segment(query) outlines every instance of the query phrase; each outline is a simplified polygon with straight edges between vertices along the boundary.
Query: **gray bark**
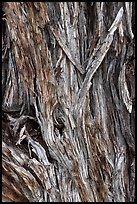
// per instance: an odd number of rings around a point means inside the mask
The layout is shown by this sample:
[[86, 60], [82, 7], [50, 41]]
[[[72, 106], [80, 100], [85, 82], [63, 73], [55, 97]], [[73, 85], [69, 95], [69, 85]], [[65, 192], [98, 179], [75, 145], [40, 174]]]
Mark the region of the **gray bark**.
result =
[[2, 132], [3, 139], [2, 144], [2, 189], [3, 201], [18, 202], [119, 202], [135, 201], [135, 127], [134, 123], [135, 115], [135, 83], [134, 76], [135, 64], [134, 60], [135, 56], [134, 49], [135, 10], [133, 2], [3, 2], [2, 42]]

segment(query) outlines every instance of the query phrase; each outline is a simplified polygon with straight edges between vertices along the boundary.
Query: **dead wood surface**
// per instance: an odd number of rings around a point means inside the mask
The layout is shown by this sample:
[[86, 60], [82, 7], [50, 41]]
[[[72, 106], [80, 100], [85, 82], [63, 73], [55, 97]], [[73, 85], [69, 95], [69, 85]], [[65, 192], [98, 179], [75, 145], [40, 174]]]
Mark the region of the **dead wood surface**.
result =
[[2, 6], [3, 11], [2, 26], [2, 146], [2, 188], [3, 202], [119, 202], [134, 201], [135, 197], [135, 108], [135, 78], [134, 74], [135, 66], [134, 40], [135, 24], [135, 6], [133, 2], [4, 2]]

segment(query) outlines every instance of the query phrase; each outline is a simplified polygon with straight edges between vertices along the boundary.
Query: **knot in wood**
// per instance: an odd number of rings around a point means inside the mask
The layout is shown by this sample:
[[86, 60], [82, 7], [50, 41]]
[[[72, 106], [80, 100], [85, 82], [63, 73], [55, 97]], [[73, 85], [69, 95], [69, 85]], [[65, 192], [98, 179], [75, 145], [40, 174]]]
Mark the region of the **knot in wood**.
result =
[[53, 115], [54, 125], [58, 127], [59, 128], [63, 128], [64, 127], [65, 119], [65, 113], [60, 103], [57, 103], [55, 106], [53, 111]]

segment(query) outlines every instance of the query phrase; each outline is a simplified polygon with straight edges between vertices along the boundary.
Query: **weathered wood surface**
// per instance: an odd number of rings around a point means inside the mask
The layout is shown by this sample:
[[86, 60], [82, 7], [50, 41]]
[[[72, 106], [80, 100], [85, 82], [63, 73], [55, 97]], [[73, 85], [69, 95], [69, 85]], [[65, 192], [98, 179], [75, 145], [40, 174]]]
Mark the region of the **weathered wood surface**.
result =
[[100, 201], [111, 202], [134, 201], [135, 195], [135, 132], [134, 127], [135, 109], [134, 104], [135, 94], [134, 71], [135, 67], [134, 63], [134, 46], [135, 10], [133, 2], [3, 2], [2, 42], [2, 94], [3, 98], [2, 105], [2, 132], [3, 136], [2, 149], [2, 189], [3, 201], [18, 202], [96, 202]]

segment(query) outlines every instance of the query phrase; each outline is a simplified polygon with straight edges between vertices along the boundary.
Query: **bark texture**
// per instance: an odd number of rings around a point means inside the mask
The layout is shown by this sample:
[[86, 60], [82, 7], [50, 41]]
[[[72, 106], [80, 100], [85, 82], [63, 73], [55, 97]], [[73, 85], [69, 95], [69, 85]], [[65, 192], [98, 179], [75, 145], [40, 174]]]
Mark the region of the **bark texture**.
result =
[[135, 10], [133, 2], [3, 2], [2, 38], [2, 134], [3, 138], [2, 145], [2, 189], [3, 201], [18, 202], [107, 202], [117, 202], [134, 201], [135, 195], [135, 127], [134, 123], [135, 113], [134, 101], [135, 97], [134, 59], [135, 57], [134, 50]]

